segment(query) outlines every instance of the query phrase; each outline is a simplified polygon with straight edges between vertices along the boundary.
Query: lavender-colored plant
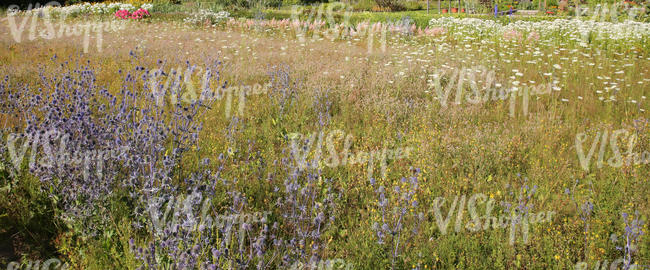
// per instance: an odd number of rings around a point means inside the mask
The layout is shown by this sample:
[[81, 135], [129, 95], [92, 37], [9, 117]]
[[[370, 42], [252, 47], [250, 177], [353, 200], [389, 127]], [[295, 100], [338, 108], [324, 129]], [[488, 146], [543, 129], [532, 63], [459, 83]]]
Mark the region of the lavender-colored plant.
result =
[[[267, 241], [269, 229], [267, 223], [268, 219], [265, 215], [259, 223], [243, 222], [236, 224], [227, 220], [222, 226], [219, 226], [219, 235], [221, 238], [218, 248], [213, 247], [213, 252], [216, 251], [221, 255], [216, 265], [223, 265], [223, 261], [228, 262], [224, 265], [230, 265], [237, 269], [248, 269], [255, 267], [258, 269], [263, 269], [267, 267], [269, 263], [263, 259], [267, 249]], [[241, 193], [237, 191], [228, 191], [228, 195], [232, 198], [233, 202], [227, 211], [232, 215], [236, 216], [245, 214], [247, 203], [247, 198]], [[231, 190], [235, 188], [229, 188]]]
[[273, 115], [275, 123], [283, 121], [290, 107], [294, 105], [297, 95], [298, 83], [292, 79], [289, 67], [285, 65], [286, 66], [273, 66], [268, 73], [270, 79], [271, 87], [268, 94], [272, 103], [272, 107], [277, 110]]
[[[336, 207], [335, 203], [336, 193], [332, 188], [332, 180], [322, 176], [319, 169], [303, 168], [288, 161], [287, 168], [287, 177], [284, 182], [284, 189], [275, 188], [275, 192], [281, 192], [281, 196], [277, 199], [276, 208], [280, 213], [282, 227], [287, 229], [281, 234], [275, 233], [272, 237], [277, 248], [279, 248], [282, 255], [282, 265], [288, 267], [298, 262], [310, 265], [319, 262], [322, 258], [321, 253], [325, 247], [326, 243], [322, 238], [322, 234], [332, 223], [335, 219], [335, 213]], [[278, 224], [274, 224], [274, 228], [278, 229]]]
[[[522, 227], [524, 242], [527, 243], [528, 235], [528, 221], [530, 210], [535, 206], [531, 202], [537, 190], [537, 185], [535, 185], [530, 189], [527, 176], [522, 178], [520, 173], [517, 173], [517, 177], [521, 179], [522, 183], [517, 194], [514, 194], [513, 190], [509, 191], [510, 196], [516, 196], [516, 205], [513, 205], [511, 202], [505, 201], [501, 203], [504, 208], [503, 211], [511, 217], [510, 222], [511, 229], [510, 230], [510, 243], [514, 245], [516, 229], [518, 225]], [[512, 189], [512, 187], [508, 184], [505, 188]]]
[[[644, 228], [645, 221], [641, 219], [638, 211], [636, 210], [632, 219], [629, 214], [625, 212], [621, 214], [623, 221], [625, 224], [625, 230], [623, 235], [625, 238], [625, 242], [620, 246], [616, 246], [617, 250], [623, 250], [623, 269], [625, 270], [632, 269], [632, 267], [637, 266], [633, 262], [633, 255], [638, 253], [638, 245], [641, 241], [641, 237], [644, 233], [643, 226]], [[617, 243], [617, 238], [613, 235], [612, 241]]]
[[316, 92], [312, 106], [315, 110], [318, 115], [319, 130], [324, 130], [326, 126], [330, 123], [331, 119], [331, 111], [332, 103], [329, 97], [329, 89], [322, 90], [320, 89], [316, 91]]
[[243, 120], [238, 117], [234, 116], [230, 118], [229, 124], [224, 132], [224, 136], [227, 141], [229, 146], [227, 149], [227, 153], [229, 157], [235, 155], [239, 151], [236, 147], [238, 135], [241, 133], [241, 125], [243, 125]]
[[[420, 172], [419, 168], [412, 169], [414, 175], [408, 178], [402, 178], [401, 183], [403, 187], [398, 186], [394, 186], [392, 190], [386, 191], [383, 185], [377, 188], [376, 192], [378, 196], [378, 204], [381, 214], [381, 226], [377, 221], [373, 225], [373, 229], [376, 233], [378, 244], [383, 246], [390, 247], [391, 260], [393, 270], [397, 259], [404, 248], [400, 244], [402, 240], [402, 234], [406, 226], [412, 226], [410, 233], [411, 238], [419, 234], [419, 226], [425, 215], [421, 212], [417, 212], [418, 205], [418, 201], [414, 198], [418, 191], [419, 184], [417, 178]], [[393, 211], [386, 210], [393, 205]], [[373, 178], [370, 183], [374, 186], [375, 182]], [[395, 200], [391, 205], [390, 200]]]
[[[176, 206], [172, 214], [172, 222], [163, 222], [164, 230], [154, 231], [152, 239], [146, 244], [146, 248], [138, 247], [132, 239], [131, 248], [140, 262], [142, 269], [251, 269], [254, 265], [258, 269], [265, 269], [267, 265], [264, 260], [267, 245], [266, 241], [268, 232], [267, 217], [263, 215], [260, 220], [245, 219], [246, 197], [234, 189], [233, 183], [225, 181], [227, 192], [232, 200], [232, 206], [228, 207], [227, 213], [220, 213], [212, 207], [209, 197], [215, 193], [208, 189], [201, 192], [197, 190], [183, 199], [176, 201]], [[169, 200], [167, 206], [168, 211], [175, 200]], [[153, 208], [159, 209], [160, 205], [156, 204]], [[209, 195], [203, 199], [202, 193]], [[162, 218], [170, 214], [164, 213]]]
[[[181, 101], [182, 94], [179, 87], [166, 88], [160, 83], [152, 84], [149, 79], [151, 70], [138, 66], [128, 72], [119, 71], [118, 75], [123, 77], [121, 89], [117, 93], [97, 84], [97, 75], [90, 63], [76, 63], [76, 68], [68, 70], [69, 62], [60, 63], [59, 71], [47, 73], [44, 69], [40, 72], [40, 80], [32, 84], [18, 83], [11, 84], [7, 76], [1, 85], [2, 105], [1, 117], [5, 119], [12, 118], [13, 128], [23, 132], [18, 135], [9, 135], [8, 146], [16, 165], [20, 165], [26, 150], [30, 149], [28, 171], [39, 178], [43, 184], [43, 188], [64, 210], [62, 218], [73, 223], [88, 217], [99, 217], [98, 213], [106, 211], [104, 204], [118, 187], [124, 188], [134, 201], [144, 204], [149, 198], [176, 188], [172, 181], [182, 155], [196, 144], [201, 125], [197, 120], [215, 98], [211, 86], [219, 81], [219, 61], [208, 62], [203, 84], [197, 99], [184, 103], [180, 102], [165, 106], [158, 103], [160, 95], [169, 96]], [[91, 235], [101, 223], [96, 220], [81, 225], [79, 229]], [[169, 74], [177, 87], [182, 78]], [[141, 59], [132, 52], [133, 62], [137, 63]], [[121, 149], [108, 157], [102, 153]], [[165, 65], [164, 61], [158, 61], [159, 68]], [[188, 69], [195, 68], [187, 62]], [[52, 61], [57, 63], [57, 58], [53, 57]]]
[[[210, 173], [208, 160], [204, 169], [200, 166], [193, 179], [185, 181], [187, 187], [201, 186], [206, 199], [211, 198], [217, 190], [223, 190], [232, 201], [225, 206], [225, 213], [218, 212], [216, 208], [174, 207], [182, 210], [178, 219], [192, 220], [187, 216], [197, 216], [200, 211], [202, 217], [201, 221], [186, 223], [192, 226], [167, 222], [164, 231], [152, 231], [150, 240], [145, 244], [146, 248], [140, 248], [135, 243], [131, 246], [144, 268], [151, 269], [167, 268], [174, 269], [265, 269], [282, 265], [289, 265], [293, 262], [318, 257], [318, 244], [311, 246], [299, 243], [321, 243], [320, 235], [326, 226], [323, 217], [327, 214], [328, 197], [321, 198], [319, 187], [314, 185], [319, 178], [312, 173], [292, 166], [286, 166], [288, 182], [293, 180], [295, 185], [302, 187], [296, 190], [288, 189], [278, 195], [278, 208], [274, 209], [280, 218], [271, 229], [267, 224], [268, 220], [266, 216], [257, 224], [245, 223], [237, 223], [227, 219], [221, 222], [213, 221], [210, 216], [237, 216], [245, 213], [248, 209], [247, 197], [238, 188], [237, 179], [228, 179], [222, 174], [226, 170], [226, 161], [249, 163], [260, 158], [259, 152], [255, 156], [254, 141], [248, 141], [248, 156], [240, 155], [245, 153], [235, 149], [245, 121], [233, 116], [224, 131], [224, 137], [232, 148], [219, 156], [216, 173]], [[288, 74], [281, 73], [287, 76], [272, 77], [275, 94], [286, 92]], [[164, 204], [173, 206], [174, 202], [168, 197], [162, 196], [162, 202], [154, 201], [153, 209], [162, 209]], [[290, 164], [285, 158], [282, 165]], [[196, 207], [200, 203], [188, 203]], [[163, 219], [167, 214], [165, 210], [162, 214]], [[270, 254], [266, 254], [270, 249], [274, 251]], [[176, 200], [176, 204], [184, 205]]]

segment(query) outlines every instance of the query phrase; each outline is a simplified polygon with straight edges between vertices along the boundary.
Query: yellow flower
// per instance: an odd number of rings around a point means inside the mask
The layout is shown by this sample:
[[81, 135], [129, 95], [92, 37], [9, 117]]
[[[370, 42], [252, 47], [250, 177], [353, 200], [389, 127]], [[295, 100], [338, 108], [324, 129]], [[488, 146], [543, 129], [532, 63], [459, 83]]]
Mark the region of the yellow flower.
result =
[[559, 260], [560, 258], [560, 256], [556, 254], [555, 257], [554, 255], [555, 260]]

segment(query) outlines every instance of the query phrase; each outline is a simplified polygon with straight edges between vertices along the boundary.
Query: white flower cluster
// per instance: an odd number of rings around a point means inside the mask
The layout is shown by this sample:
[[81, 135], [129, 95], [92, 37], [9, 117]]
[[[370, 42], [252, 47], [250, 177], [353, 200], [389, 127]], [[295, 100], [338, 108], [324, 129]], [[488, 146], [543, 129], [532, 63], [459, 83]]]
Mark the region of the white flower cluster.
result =
[[[28, 10], [23, 13], [28, 14], [34, 14], [38, 13], [45, 14], [49, 14], [67, 17], [68, 16], [74, 16], [82, 14], [111, 14], [119, 10], [126, 10], [130, 12], [135, 11], [137, 8], [131, 4], [125, 3], [96, 3], [92, 4], [88, 3], [83, 3], [67, 6], [62, 6], [48, 5], [35, 9]], [[153, 9], [153, 4], [146, 3], [141, 5], [141, 8], [148, 10]]]
[[214, 12], [207, 10], [202, 9], [198, 12], [194, 12], [184, 19], [185, 23], [196, 25], [207, 22], [212, 25], [215, 25], [224, 22], [230, 18], [230, 13], [226, 11]]
[[591, 20], [581, 20], [575, 19], [571, 20], [561, 19], [546, 21], [527, 21], [521, 20], [506, 24], [501, 24], [492, 20], [488, 20], [472, 18], [466, 18], [460, 19], [452, 17], [445, 17], [430, 20], [429, 26], [446, 28], [450, 34], [462, 36], [468, 36], [499, 37], [508, 32], [516, 31], [522, 33], [529, 33], [536, 32], [543, 40], [552, 40], [557, 39], [574, 41], [580, 43], [585, 43], [597, 40], [604, 41], [608, 40], [621, 41], [627, 43], [642, 42], [650, 37], [650, 23], [637, 22], [629, 20], [624, 22], [599, 22]]
[[499, 28], [504, 27], [493, 20], [487, 20], [475, 18], [464, 18], [460, 19], [452, 17], [442, 17], [438, 19], [431, 19], [428, 26], [435, 27], [442, 27], [447, 29], [448, 33], [454, 34], [465, 35], [489, 35], [493, 34], [498, 31]]
[[154, 7], [154, 5], [149, 3], [144, 3], [146, 4], [142, 4], [141, 7], [141, 8], [145, 9], [149, 11], [150, 10]]
[[637, 41], [650, 36], [650, 23], [645, 23], [628, 20], [624, 22], [600, 22], [589, 20], [570, 20], [558, 19], [558, 20], [534, 22], [526, 21], [519, 21], [506, 25], [505, 28], [528, 32], [535, 31], [539, 33], [543, 36], [548, 35], [553, 35], [579, 42], [590, 36], [592, 40], [614, 40]]

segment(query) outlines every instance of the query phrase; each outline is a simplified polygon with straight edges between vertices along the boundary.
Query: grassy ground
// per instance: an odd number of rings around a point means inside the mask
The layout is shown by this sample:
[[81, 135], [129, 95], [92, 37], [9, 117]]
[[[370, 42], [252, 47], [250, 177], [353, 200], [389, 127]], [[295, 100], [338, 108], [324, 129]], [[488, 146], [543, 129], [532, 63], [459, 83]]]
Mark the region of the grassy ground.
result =
[[[370, 185], [365, 164], [330, 167], [321, 164], [321, 179], [332, 179], [330, 186], [336, 193], [333, 214], [336, 218], [323, 233], [320, 254], [323, 258], [337, 258], [353, 264], [355, 269], [498, 269], [568, 269], [585, 260], [590, 265], [601, 260], [613, 260], [624, 255], [609, 238], [613, 234], [623, 237], [625, 226], [620, 213], [638, 211], [645, 220], [649, 216], [650, 172], [648, 164], [596, 167], [597, 150], [589, 172], [582, 169], [576, 150], [576, 134], [586, 132], [588, 137], [583, 147], [587, 149], [598, 131], [625, 129], [640, 136], [634, 152], [650, 151], [647, 97], [650, 93], [650, 56], [639, 50], [622, 51], [544, 43], [484, 42], [455, 38], [390, 38], [385, 52], [376, 47], [369, 53], [366, 40], [334, 41], [311, 39], [302, 42], [288, 32], [248, 31], [224, 28], [187, 28], [167, 19], [145, 23], [132, 23], [118, 33], [105, 33], [101, 53], [92, 42], [88, 53], [81, 53], [81, 37], [15, 42], [10, 35], [0, 35], [0, 74], [11, 76], [11, 82], [36, 82], [40, 70], [55, 75], [60, 61], [87, 62], [98, 71], [97, 83], [107, 85], [110, 91], [118, 92], [122, 84], [116, 72], [140, 66], [152, 69], [161, 58], [173, 67], [188, 61], [201, 65], [207, 59], [222, 60], [221, 78], [229, 85], [268, 84], [270, 72], [286, 66], [294, 93], [282, 116], [278, 112], [277, 98], [265, 95], [251, 96], [237, 120], [226, 116], [225, 101], [220, 101], [205, 114], [198, 148], [185, 159], [187, 169], [195, 166], [203, 156], [214, 159], [212, 170], [224, 165], [220, 178], [236, 181], [236, 189], [247, 197], [249, 211], [273, 211], [273, 220], [281, 220], [282, 213], [274, 204], [282, 195], [273, 188], [285, 189], [284, 180], [289, 177], [280, 164], [288, 157], [288, 134], [339, 130], [353, 135], [352, 152], [412, 146], [413, 150], [409, 157], [389, 162], [386, 177], [375, 171], [376, 183]], [[56, 206], [52, 206], [39, 182], [24, 175], [17, 179], [1, 177], [0, 184], [14, 183], [10, 190], [0, 189], [0, 239], [0, 266], [19, 258], [63, 258], [75, 269], [135, 269], [139, 264], [128, 244], [130, 238], [143, 245], [152, 237], [132, 227], [133, 216], [120, 200], [112, 200], [108, 211], [102, 213], [112, 224], [97, 237], [84, 239], [57, 219]], [[529, 242], [524, 243], [518, 234], [516, 244], [510, 245], [508, 229], [469, 230], [453, 231], [455, 215], [446, 234], [441, 233], [432, 210], [436, 197], [446, 197], [445, 214], [454, 196], [480, 194], [516, 205], [523, 194], [534, 212], [555, 211], [549, 222], [531, 225]], [[455, 87], [445, 107], [428, 81], [443, 70], [479, 69], [494, 70], [497, 84], [509, 85], [516, 80], [524, 86], [552, 83], [560, 88], [531, 99], [525, 115], [521, 96], [516, 99], [514, 115], [509, 100], [491, 100], [472, 105], [463, 98], [457, 105]], [[372, 224], [382, 220], [377, 187], [412, 189], [417, 205], [409, 206], [409, 214], [423, 212], [422, 220], [409, 219], [402, 224], [406, 228], [397, 249], [395, 236], [380, 245]], [[429, 19], [424, 11], [393, 13], [355, 13], [355, 19], [397, 19], [406, 14], [420, 24]], [[634, 262], [650, 264], [650, 239], [647, 233], [638, 240]], [[229, 200], [224, 194], [213, 197], [219, 212], [226, 211]], [[400, 180], [413, 175], [413, 168], [419, 168], [417, 189]], [[400, 204], [400, 194], [388, 191], [389, 209]], [[580, 206], [589, 201], [596, 205], [585, 220]], [[280, 227], [277, 236], [292, 235], [291, 229]], [[605, 148], [605, 161], [614, 155], [610, 148]], [[220, 164], [215, 160], [221, 153], [227, 156]], [[10, 33], [6, 23], [1, 24], [2, 33]], [[344, 148], [342, 139], [335, 144], [338, 150]], [[290, 15], [284, 11], [273, 11], [281, 17]], [[441, 84], [448, 85], [451, 79], [446, 75]], [[406, 233], [418, 225], [418, 233]], [[478, 84], [487, 83], [482, 76]]]

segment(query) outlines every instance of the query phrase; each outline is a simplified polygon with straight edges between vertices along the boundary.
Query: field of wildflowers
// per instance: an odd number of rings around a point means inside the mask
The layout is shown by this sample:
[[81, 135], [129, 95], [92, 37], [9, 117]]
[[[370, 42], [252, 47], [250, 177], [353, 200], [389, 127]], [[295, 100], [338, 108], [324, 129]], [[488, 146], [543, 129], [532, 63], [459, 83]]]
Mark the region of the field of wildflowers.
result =
[[[641, 20], [597, 21], [587, 18], [530, 19], [432, 15], [425, 26], [409, 18], [355, 21], [356, 14], [343, 4], [317, 8], [292, 7], [289, 18], [268, 17], [262, 10], [253, 17], [239, 17], [237, 12], [199, 8], [182, 14], [156, 11], [156, 4], [85, 3], [70, 6], [48, 5], [30, 10], [8, 9], [0, 21], [0, 207], [0, 269], [647, 269], [650, 265], [650, 239], [647, 222], [650, 212], [650, 128], [647, 98], [650, 94], [650, 24]], [[87, 50], [91, 33], [98, 50]]]

